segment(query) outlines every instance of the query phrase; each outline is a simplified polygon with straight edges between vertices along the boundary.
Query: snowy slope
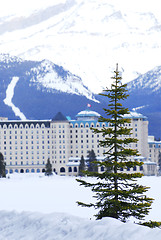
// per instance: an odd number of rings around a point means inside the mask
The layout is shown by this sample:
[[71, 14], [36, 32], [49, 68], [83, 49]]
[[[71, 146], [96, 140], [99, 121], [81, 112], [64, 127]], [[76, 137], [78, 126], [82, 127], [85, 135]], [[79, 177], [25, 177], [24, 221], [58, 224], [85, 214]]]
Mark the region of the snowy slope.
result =
[[[93, 110], [98, 111], [101, 115], [105, 113], [101, 110], [107, 105], [107, 99], [92, 93], [83, 83], [82, 79], [64, 68], [48, 60], [36, 61], [29, 61], [6, 54], [0, 54], [0, 80], [1, 84], [0, 93], [0, 116], [8, 117], [10, 119], [20, 118], [21, 119], [51, 119], [60, 111], [65, 115], [74, 118], [78, 112], [86, 109], [87, 104], [90, 103]], [[134, 108], [148, 117], [149, 123], [149, 134], [158, 138], [161, 137], [161, 127], [160, 123], [161, 119], [161, 105], [157, 103], [161, 101], [161, 67], [158, 66], [128, 83], [128, 88], [130, 95], [128, 99], [123, 103], [131, 110]]]
[[136, 91], [144, 91], [144, 94], [160, 93], [161, 89], [161, 66], [160, 66], [155, 67], [155, 68], [140, 76], [136, 79], [128, 83], [128, 88], [129, 92]]
[[55, 64], [48, 60], [36, 61], [29, 61], [25, 60], [5, 54], [0, 54], [0, 80], [1, 84], [0, 93], [0, 116], [4, 116], [10, 119], [20, 118], [21, 119], [51, 119], [55, 114], [61, 110], [65, 115], [69, 115], [73, 117], [81, 110], [86, 107], [87, 103], [92, 102], [94, 106], [99, 104], [94, 95], [83, 83], [82, 79], [62, 67]]
[[161, 119], [161, 66], [160, 66], [155, 67], [155, 68], [140, 76], [136, 79], [128, 83], [129, 98], [126, 101], [126, 106], [131, 109], [135, 108], [135, 110], [140, 112], [148, 117], [149, 125], [149, 135], [153, 135], [157, 138], [161, 138], [161, 123], [160, 125]]
[[[82, 78], [84, 84], [89, 87], [93, 92], [100, 92], [102, 88], [108, 85], [111, 81], [111, 74], [117, 62], [122, 70], [124, 81], [129, 81], [160, 64], [161, 44], [160, 45], [161, 31], [160, 3], [158, 0], [142, 1], [138, 0], [134, 1], [122, 0], [109, 1], [105, 0], [100, 1], [94, 0], [67, 0], [55, 1], [49, 0], [45, 1], [41, 0], [27, 1], [13, 0], [6, 0], [1, 7], [0, 12], [1, 16], [0, 21], [0, 52], [10, 53], [21, 57], [25, 59], [36, 60], [48, 59]], [[8, 8], [9, 4], [12, 7]]]
[[[123, 223], [115, 219], [109, 218], [105, 218], [97, 221], [92, 217], [95, 211], [77, 206], [76, 202], [78, 200], [87, 202], [94, 201], [90, 189], [79, 186], [78, 182], [75, 181], [75, 177], [62, 177], [53, 175], [52, 177], [46, 177], [42, 174], [11, 174], [9, 179], [0, 179], [0, 188], [3, 193], [1, 197], [0, 212], [0, 240], [72, 240], [108, 240], [140, 240], [144, 239], [149, 240], [153, 239], [157, 240], [161, 239], [161, 229], [152, 229], [134, 224], [133, 221]], [[161, 181], [161, 177], [144, 177], [139, 180], [141, 184], [152, 187], [146, 195], [155, 199], [150, 214], [146, 219], [156, 220], [160, 221], [161, 213], [160, 205], [161, 197], [160, 187]]]
[[30, 72], [28, 73], [31, 77], [30, 82], [31, 82], [37, 85], [38, 89], [40, 85], [47, 89], [50, 93], [52, 90], [57, 91], [64, 92], [70, 94], [74, 94], [84, 96], [91, 100], [92, 100], [96, 101], [92, 93], [88, 88], [84, 86], [81, 78], [67, 71], [60, 66], [57, 66], [51, 62], [47, 60], [42, 60], [39, 65], [30, 69]]
[[[62, 66], [59, 66], [47, 60], [37, 61], [25, 61], [22, 59], [15, 56], [12, 56], [8, 54], [0, 54], [0, 70], [3, 74], [7, 69], [12, 69], [13, 65], [15, 68], [18, 75], [19, 73], [21, 77], [23, 77], [28, 76], [30, 84], [31, 85], [35, 85], [38, 89], [42, 87], [46, 89], [50, 92], [55, 91], [57, 91], [84, 96], [92, 100], [95, 100], [93, 95], [91, 91], [84, 85], [81, 78], [64, 69]], [[26, 65], [24, 69], [20, 66], [22, 65]], [[30, 62], [30, 66], [28, 68], [27, 64], [28, 66]], [[3, 79], [4, 81], [7, 79]], [[16, 85], [17, 81], [16, 83], [13, 85]], [[13, 74], [15, 74], [14, 71]], [[5, 76], [8, 77], [10, 76]]]

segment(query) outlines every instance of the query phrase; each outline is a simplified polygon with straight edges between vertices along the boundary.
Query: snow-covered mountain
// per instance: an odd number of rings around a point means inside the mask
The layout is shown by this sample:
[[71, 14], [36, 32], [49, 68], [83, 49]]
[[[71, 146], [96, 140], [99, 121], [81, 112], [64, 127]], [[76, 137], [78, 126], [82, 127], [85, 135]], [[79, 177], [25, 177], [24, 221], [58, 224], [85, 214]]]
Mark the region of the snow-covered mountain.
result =
[[[42, 88], [46, 88], [46, 90], [50, 92], [59, 91], [71, 94], [74, 94], [84, 96], [88, 98], [96, 101], [92, 93], [83, 83], [81, 78], [73, 74], [66, 70], [61, 66], [59, 66], [47, 60], [44, 60], [40, 62], [32, 61], [24, 61], [20, 58], [11, 56], [8, 54], [0, 54], [0, 58], [1, 68], [8, 69], [12, 67], [17, 65], [19, 71], [23, 70], [23, 76], [28, 76], [29, 78], [30, 85], [35, 85], [38, 89]], [[21, 69], [20, 66], [23, 65], [27, 66], [29, 63], [29, 70], [25, 69]]]
[[82, 108], [86, 106], [89, 101], [92, 105], [99, 106], [99, 101], [95, 97], [95, 96], [82, 82], [81, 78], [64, 69], [62, 66], [59, 66], [47, 60], [37, 61], [25, 61], [19, 58], [11, 56], [7, 54], [0, 54], [0, 80], [1, 84], [0, 95], [0, 115], [12, 119], [18, 118], [23, 119], [51, 119], [58, 111], [62, 111], [65, 114], [74, 117]]
[[127, 99], [126, 104], [130, 109], [134, 108], [135, 110], [140, 112], [147, 116], [149, 121], [149, 134], [153, 135], [157, 137], [161, 137], [161, 84], [161, 66], [158, 66], [153, 69], [142, 75], [136, 79], [128, 83], [129, 98]]
[[18, 0], [5, 0], [1, 6], [0, 13], [0, 52], [18, 56], [26, 60], [41, 61], [46, 58], [58, 65], [63, 67], [81, 78], [84, 84], [94, 92], [98, 93], [111, 82], [111, 74], [117, 62], [122, 70], [124, 82], [127, 82], [135, 78], [153, 68], [160, 65], [161, 45], [160, 41], [161, 37], [161, 26], [160, 3], [158, 0], [143, 1], [137, 0], [133, 1], [123, 0], [103, 0], [99, 1], [95, 0], [45, 0], [24, 1]]
[[144, 91], [144, 95], [145, 93], [150, 95], [156, 93], [156, 94], [160, 94], [161, 92], [161, 66], [160, 66], [155, 67], [155, 68], [140, 76], [136, 79], [128, 83], [128, 86], [129, 92], [136, 91]]
[[[83, 83], [82, 79], [62, 67], [55, 64], [48, 60], [36, 61], [25, 61], [20, 58], [11, 56], [7, 54], [0, 54], [0, 80], [1, 84], [0, 93], [0, 116], [12, 119], [18, 118], [23, 119], [51, 119], [56, 113], [60, 111], [65, 115], [74, 118], [77, 113], [85, 108], [89, 102], [92, 106], [92, 109], [99, 112], [101, 115], [104, 114], [102, 108], [107, 106], [108, 103], [106, 99], [91, 92]], [[130, 96], [124, 103], [131, 111], [134, 107], [135, 110], [147, 116], [149, 120], [149, 133], [157, 137], [161, 137], [161, 128], [160, 124], [161, 120], [161, 67], [158, 66], [145, 74], [128, 83], [128, 89]]]

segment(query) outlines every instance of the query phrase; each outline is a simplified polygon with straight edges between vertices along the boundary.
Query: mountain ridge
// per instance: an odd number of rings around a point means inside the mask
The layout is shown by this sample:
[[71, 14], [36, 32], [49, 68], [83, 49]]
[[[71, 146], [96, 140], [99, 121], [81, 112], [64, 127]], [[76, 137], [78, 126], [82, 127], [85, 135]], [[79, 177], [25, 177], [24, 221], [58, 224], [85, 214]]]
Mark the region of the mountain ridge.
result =
[[[109, 1], [103, 0], [99, 2], [95, 0], [91, 1], [77, 0], [44, 1], [36, 0], [30, 4], [26, 2], [22, 3], [17, 0], [14, 1], [6, 0], [0, 11], [1, 16], [0, 21], [0, 52], [9, 53], [23, 58], [27, 60], [39, 61], [44, 59], [48, 59], [58, 65], [63, 67], [81, 78], [85, 86], [95, 93], [101, 92], [104, 86], [110, 86], [111, 82], [111, 72], [114, 72], [112, 67], [118, 62], [124, 73], [124, 80], [127, 82], [136, 78], [156, 66], [160, 64], [161, 44], [160, 46], [161, 30], [161, 19], [157, 1], [141, 1], [137, 0], [133, 2], [123, 1]], [[13, 6], [8, 10], [8, 5]]]
[[[103, 108], [108, 106], [108, 100], [99, 95], [92, 93], [83, 83], [80, 77], [73, 74], [61, 66], [59, 66], [47, 60], [39, 61], [29, 61], [14, 57], [10, 57], [9, 55], [0, 55], [0, 80], [1, 84], [0, 97], [0, 117], [7, 117], [10, 119], [18, 119], [22, 113], [27, 119], [52, 119], [57, 112], [61, 111], [66, 116], [74, 118], [78, 112], [86, 108], [88, 103], [92, 105], [92, 109], [99, 112], [102, 116], [104, 113]], [[124, 104], [130, 111], [134, 109], [148, 117], [149, 123], [149, 134], [157, 137], [157, 138], [161, 137], [161, 128], [160, 124], [161, 120], [161, 106], [157, 103], [161, 102], [161, 87], [160, 83], [161, 79], [161, 67], [158, 66], [150, 71], [127, 84], [129, 95]], [[7, 89], [9, 92], [9, 86], [12, 93], [7, 95]], [[155, 82], [155, 85], [152, 86], [151, 82]], [[11, 87], [12, 82], [13, 80], [13, 84]], [[71, 91], [66, 91], [67, 89]]]

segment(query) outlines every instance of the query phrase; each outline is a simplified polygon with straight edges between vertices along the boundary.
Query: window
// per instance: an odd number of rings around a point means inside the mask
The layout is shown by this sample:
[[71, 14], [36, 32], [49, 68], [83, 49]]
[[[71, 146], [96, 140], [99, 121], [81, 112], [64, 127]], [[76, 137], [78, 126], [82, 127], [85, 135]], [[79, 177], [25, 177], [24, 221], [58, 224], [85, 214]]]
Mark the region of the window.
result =
[[72, 168], [70, 166], [68, 169], [68, 172], [72, 172]]
[[60, 170], [61, 173], [64, 173], [65, 172], [65, 168], [63, 167], [61, 167]]
[[77, 172], [77, 167], [74, 167], [74, 172]]
[[101, 172], [103, 172], [104, 171], [104, 167], [102, 165], [101, 167]]

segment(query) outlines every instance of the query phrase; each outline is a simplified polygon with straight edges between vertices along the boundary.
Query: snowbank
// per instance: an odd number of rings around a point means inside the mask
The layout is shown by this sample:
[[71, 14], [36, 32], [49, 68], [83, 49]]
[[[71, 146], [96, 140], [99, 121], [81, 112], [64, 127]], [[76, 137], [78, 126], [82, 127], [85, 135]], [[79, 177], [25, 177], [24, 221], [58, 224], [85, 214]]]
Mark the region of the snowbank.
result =
[[151, 229], [147, 227], [140, 226], [135, 224], [129, 223], [124, 224], [117, 220], [111, 218], [107, 218], [99, 221], [93, 220], [89, 220], [73, 216], [66, 214], [54, 213], [56, 214], [43, 214], [23, 212], [24, 213], [8, 212], [2, 211], [0, 214], [0, 240], [52, 240], [109, 240], [140, 240], [144, 239], [149, 240], [155, 239], [156, 240], [161, 240], [161, 230], [157, 229]]
[[[76, 201], [81, 201], [88, 202], [93, 201], [91, 190], [79, 186], [74, 177], [62, 177], [54, 175], [51, 177], [46, 177], [42, 174], [11, 174], [10, 178], [0, 179], [1, 198], [0, 203], [0, 240], [82, 240], [154, 240], [161, 240], [161, 229], [153, 229], [135, 224], [129, 221], [128, 223], [123, 223], [115, 219], [107, 218], [97, 221], [92, 217], [95, 213], [93, 209], [84, 208], [77, 206]], [[161, 220], [161, 211], [160, 207], [161, 197], [161, 191], [159, 187], [161, 184], [161, 177], [144, 177], [138, 181], [143, 185], [151, 187], [147, 195], [151, 197], [155, 198], [151, 211], [147, 219], [156, 220]]]

